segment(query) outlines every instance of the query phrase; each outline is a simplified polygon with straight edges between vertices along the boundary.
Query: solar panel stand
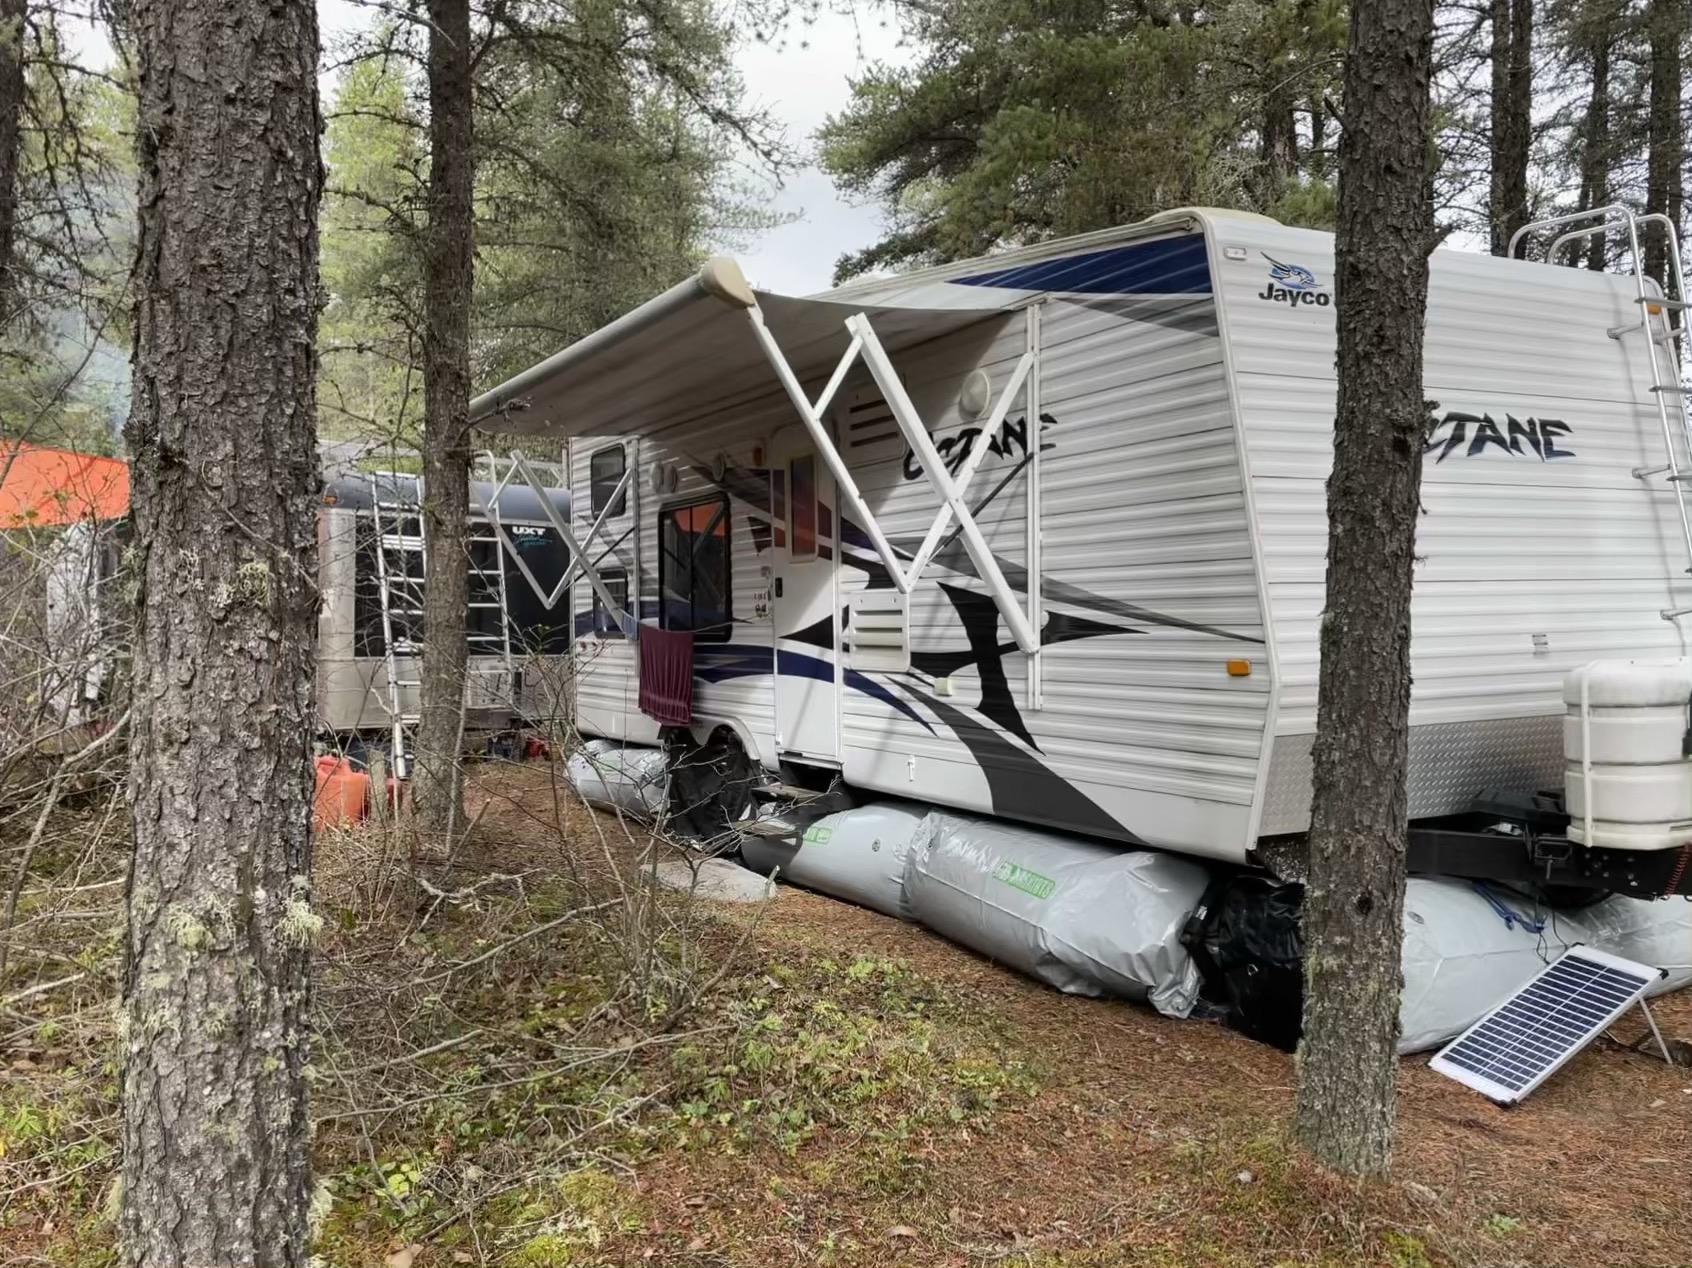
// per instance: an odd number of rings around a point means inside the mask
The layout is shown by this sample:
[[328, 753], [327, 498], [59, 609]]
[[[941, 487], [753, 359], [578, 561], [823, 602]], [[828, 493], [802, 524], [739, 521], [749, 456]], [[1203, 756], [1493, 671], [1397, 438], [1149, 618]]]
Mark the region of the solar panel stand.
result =
[[1637, 1003], [1647, 1022], [1648, 1030], [1632, 1043], [1625, 1046], [1631, 1051], [1642, 1052], [1647, 1045], [1647, 1040], [1654, 1040], [1657, 1048], [1664, 1061], [1672, 1067], [1677, 1063], [1665, 1039], [1645, 998], [1641, 997]]

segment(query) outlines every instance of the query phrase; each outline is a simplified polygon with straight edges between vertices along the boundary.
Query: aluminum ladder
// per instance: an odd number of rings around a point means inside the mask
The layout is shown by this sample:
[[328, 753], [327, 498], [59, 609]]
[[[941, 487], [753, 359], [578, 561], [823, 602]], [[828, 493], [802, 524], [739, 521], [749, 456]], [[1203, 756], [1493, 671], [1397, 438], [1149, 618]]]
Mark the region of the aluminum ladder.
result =
[[[469, 563], [470, 577], [480, 583], [491, 598], [470, 598], [467, 605], [470, 611], [497, 611], [497, 633], [466, 633], [467, 649], [470, 655], [498, 654], [502, 663], [505, 699], [501, 701], [515, 712], [517, 705], [517, 684], [510, 613], [503, 556], [498, 530], [498, 511], [496, 498], [482, 510], [487, 531], [467, 535], [467, 542], [472, 549], [485, 545], [492, 565], [484, 568], [473, 555]], [[466, 674], [466, 689], [468, 693], [470, 674]], [[470, 506], [472, 521], [477, 507]]]
[[421, 678], [399, 678], [400, 658], [413, 664], [422, 651], [422, 643], [414, 637], [416, 623], [423, 618], [423, 591], [428, 571], [427, 550], [422, 521], [423, 477], [399, 472], [371, 472], [369, 478], [372, 499], [371, 508], [386, 684], [386, 701], [391, 737], [390, 771], [397, 779], [409, 776], [411, 746], [408, 733], [420, 720], [420, 715], [403, 709], [404, 692], [421, 688]]
[[[1683, 321], [1675, 318], [1689, 309], [1677, 225], [1664, 214], [1637, 215], [1629, 208], [1614, 205], [1532, 222], [1512, 235], [1508, 253], [1514, 257], [1518, 244], [1535, 232], [1561, 229], [1547, 250], [1546, 261], [1554, 264], [1563, 248], [1616, 229], [1624, 234], [1631, 262], [1639, 320], [1607, 329], [1611, 339], [1635, 338], [1643, 343], [1651, 378], [1650, 391], [1659, 417], [1664, 443], [1664, 460], [1657, 465], [1633, 468], [1631, 474], [1647, 486], [1660, 475], [1675, 497], [1686, 561], [1681, 575], [1692, 580], [1692, 418], [1688, 412], [1687, 383], [1682, 373]], [[1670, 289], [1655, 294], [1644, 268], [1641, 232], [1654, 229], [1662, 234]], [[1671, 622], [1692, 614], [1692, 606], [1663, 608], [1660, 616]]]

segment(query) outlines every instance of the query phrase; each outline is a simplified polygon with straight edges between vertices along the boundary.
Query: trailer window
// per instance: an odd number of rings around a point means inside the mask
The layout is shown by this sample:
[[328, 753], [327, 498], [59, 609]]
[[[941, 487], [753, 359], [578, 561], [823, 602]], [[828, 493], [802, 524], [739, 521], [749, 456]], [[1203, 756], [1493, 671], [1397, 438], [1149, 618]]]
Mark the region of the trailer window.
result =
[[[607, 610], [596, 589], [589, 587], [592, 600], [590, 627], [593, 634], [603, 637], [620, 637], [622, 632], [615, 616]], [[626, 572], [622, 570], [602, 570], [600, 574], [601, 581], [620, 610], [628, 611], [628, 585]]]
[[[596, 517], [611, 500], [626, 471], [626, 456], [622, 444], [595, 451], [590, 458], [590, 493], [592, 514]], [[626, 493], [618, 498], [609, 515], [614, 518], [623, 515], [628, 507]]]
[[790, 503], [790, 559], [797, 561], [817, 558], [817, 500], [816, 455], [808, 454], [792, 460], [789, 465]]
[[732, 621], [730, 578], [730, 515], [726, 496], [663, 509], [659, 515], [661, 608], [659, 621], [664, 629], [693, 631], [700, 642], [727, 642]]

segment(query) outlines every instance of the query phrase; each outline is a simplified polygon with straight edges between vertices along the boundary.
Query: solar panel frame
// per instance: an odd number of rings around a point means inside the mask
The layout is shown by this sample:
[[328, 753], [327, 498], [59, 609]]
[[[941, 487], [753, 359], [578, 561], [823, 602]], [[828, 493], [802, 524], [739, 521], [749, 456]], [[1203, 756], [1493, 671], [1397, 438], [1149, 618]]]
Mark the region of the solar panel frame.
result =
[[1585, 946], [1572, 947], [1438, 1052], [1430, 1061], [1430, 1067], [1502, 1104], [1519, 1103], [1643, 997], [1662, 970]]

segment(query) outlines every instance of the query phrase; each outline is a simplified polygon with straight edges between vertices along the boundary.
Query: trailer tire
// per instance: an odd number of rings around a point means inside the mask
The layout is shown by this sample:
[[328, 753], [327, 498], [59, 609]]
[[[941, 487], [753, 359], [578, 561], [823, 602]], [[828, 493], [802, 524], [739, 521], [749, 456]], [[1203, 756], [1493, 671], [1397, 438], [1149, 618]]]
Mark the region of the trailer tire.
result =
[[669, 824], [676, 835], [714, 852], [725, 852], [738, 843], [738, 824], [751, 813], [751, 788], [762, 779], [762, 771], [747, 753], [733, 729], [719, 726], [702, 745], [695, 742], [687, 731], [680, 728], [665, 735], [669, 769]]

